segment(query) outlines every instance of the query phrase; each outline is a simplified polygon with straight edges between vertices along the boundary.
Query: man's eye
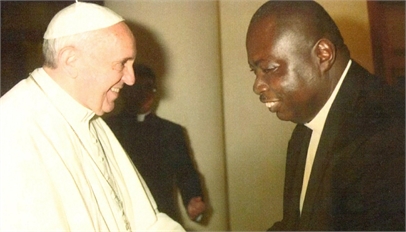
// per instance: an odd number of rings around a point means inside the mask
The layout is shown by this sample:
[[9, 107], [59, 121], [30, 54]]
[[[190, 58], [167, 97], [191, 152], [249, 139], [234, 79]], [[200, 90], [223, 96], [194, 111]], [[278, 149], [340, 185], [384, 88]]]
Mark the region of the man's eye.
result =
[[275, 66], [274, 67], [263, 69], [263, 72], [266, 74], [271, 72], [275, 72], [278, 68], [279, 67]]
[[262, 67], [254, 68], [250, 68], [250, 72], [252, 72], [256, 74], [259, 72], [263, 73], [264, 74], [268, 74], [274, 72], [278, 70], [278, 66], [270, 66], [272, 67], [260, 68]]

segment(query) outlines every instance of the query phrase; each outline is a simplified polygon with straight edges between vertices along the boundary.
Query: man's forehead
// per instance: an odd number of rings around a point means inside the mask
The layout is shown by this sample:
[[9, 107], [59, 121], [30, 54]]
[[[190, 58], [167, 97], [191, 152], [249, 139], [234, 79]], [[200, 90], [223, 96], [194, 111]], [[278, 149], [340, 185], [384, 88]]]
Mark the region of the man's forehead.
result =
[[263, 29], [269, 27], [275, 27], [276, 23], [276, 16], [271, 14], [267, 15], [265, 15], [254, 20], [250, 23], [249, 29], [252, 28], [259, 28]]
[[265, 46], [261, 43], [267, 42], [267, 43], [271, 42], [276, 35], [276, 26], [275, 22], [271, 19], [262, 19], [250, 25], [247, 35], [247, 46]]

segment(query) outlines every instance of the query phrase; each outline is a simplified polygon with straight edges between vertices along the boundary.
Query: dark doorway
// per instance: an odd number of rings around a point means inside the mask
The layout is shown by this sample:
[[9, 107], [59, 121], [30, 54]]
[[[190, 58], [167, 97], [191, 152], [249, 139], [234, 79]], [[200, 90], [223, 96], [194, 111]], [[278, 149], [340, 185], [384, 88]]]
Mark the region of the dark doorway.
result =
[[399, 85], [404, 88], [405, 68], [405, 1], [367, 1], [368, 5], [369, 16], [371, 27], [371, 34], [374, 64], [375, 74], [385, 78], [391, 85]]
[[[43, 36], [48, 24], [52, 18], [58, 11], [75, 2], [73, 1], [1, 1], [1, 85], [0, 94], [2, 95], [21, 80], [25, 78], [36, 68], [41, 67], [43, 62], [42, 49]], [[87, 1], [92, 2], [103, 5], [103, 1]]]

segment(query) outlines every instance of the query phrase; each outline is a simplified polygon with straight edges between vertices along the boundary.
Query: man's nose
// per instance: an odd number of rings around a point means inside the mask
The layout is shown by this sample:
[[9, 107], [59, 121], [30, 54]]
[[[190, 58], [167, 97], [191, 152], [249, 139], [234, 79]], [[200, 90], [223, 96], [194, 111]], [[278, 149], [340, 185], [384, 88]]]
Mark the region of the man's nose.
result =
[[259, 95], [263, 92], [267, 91], [269, 88], [268, 84], [266, 83], [260, 74], [258, 75], [256, 75], [256, 77], [255, 81], [253, 85], [253, 91], [258, 95]]

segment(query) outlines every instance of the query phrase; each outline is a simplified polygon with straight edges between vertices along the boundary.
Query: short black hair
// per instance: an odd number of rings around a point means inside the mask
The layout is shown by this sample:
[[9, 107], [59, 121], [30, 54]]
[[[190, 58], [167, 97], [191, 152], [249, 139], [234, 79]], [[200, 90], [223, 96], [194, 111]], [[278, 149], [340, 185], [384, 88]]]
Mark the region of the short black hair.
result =
[[334, 21], [324, 8], [321, 5], [314, 1], [272, 1], [272, 0], [265, 3], [256, 11], [251, 20], [250, 25], [254, 24], [264, 18], [273, 16], [281, 30], [291, 27], [310, 29], [313, 34], [308, 36], [315, 36], [317, 40], [323, 37], [329, 40], [338, 48], [345, 46], [344, 41], [339, 29]]

